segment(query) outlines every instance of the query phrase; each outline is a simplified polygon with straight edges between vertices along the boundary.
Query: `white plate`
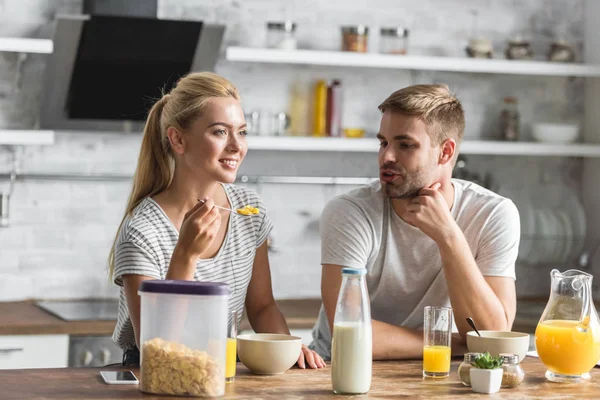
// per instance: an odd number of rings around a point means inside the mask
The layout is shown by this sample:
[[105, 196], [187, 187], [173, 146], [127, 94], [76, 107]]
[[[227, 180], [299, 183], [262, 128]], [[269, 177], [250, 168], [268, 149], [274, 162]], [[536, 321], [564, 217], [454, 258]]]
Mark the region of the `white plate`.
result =
[[553, 232], [551, 222], [546, 213], [545, 207], [540, 209], [536, 210], [536, 215], [539, 229], [537, 234], [538, 236], [539, 247], [538, 248], [538, 262], [546, 262], [552, 260], [553, 253], [552, 232]]
[[518, 259], [524, 261], [531, 262], [530, 258], [532, 257], [536, 246], [535, 217], [533, 208], [529, 197], [529, 193], [526, 189], [510, 187], [504, 187], [499, 190], [499, 194], [512, 200], [519, 212], [520, 223], [521, 227], [521, 237], [519, 249]]
[[564, 245], [560, 259], [563, 262], [569, 261], [571, 256], [571, 252], [573, 248], [573, 229], [572, 222], [569, 216], [566, 211], [562, 210], [557, 210], [557, 215], [563, 226], [563, 239]]

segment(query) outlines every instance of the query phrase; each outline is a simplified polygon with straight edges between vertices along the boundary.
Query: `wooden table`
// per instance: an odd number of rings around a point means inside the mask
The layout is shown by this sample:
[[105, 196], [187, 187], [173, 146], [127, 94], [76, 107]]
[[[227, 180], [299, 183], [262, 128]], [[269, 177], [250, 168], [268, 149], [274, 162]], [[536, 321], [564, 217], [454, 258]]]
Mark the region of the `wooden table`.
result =
[[[518, 388], [504, 389], [494, 395], [482, 395], [474, 393], [470, 388], [462, 386], [457, 377], [457, 368], [460, 361], [453, 361], [451, 377], [440, 380], [424, 380], [421, 375], [422, 361], [405, 361], [375, 362], [373, 366], [373, 377], [371, 389], [368, 395], [346, 397], [334, 395], [331, 389], [330, 367], [320, 370], [306, 370], [292, 369], [283, 375], [273, 376], [264, 376], [252, 375], [243, 365], [239, 364], [235, 383], [228, 384], [224, 399], [317, 399], [370, 398], [379, 399], [402, 398], [441, 399], [483, 398], [490, 399], [504, 398], [521, 399], [600, 399], [600, 370], [596, 369], [592, 371], [592, 381], [581, 384], [559, 384], [548, 382], [544, 377], [545, 369], [538, 359], [527, 358], [522, 364], [526, 374], [525, 380]], [[140, 392], [136, 385], [105, 385], [99, 375], [100, 369], [87, 369], [64, 368], [66, 369], [26, 370], [0, 370], [0, 400], [55, 400], [88, 399], [92, 400], [125, 399], [168, 399], [173, 397], [147, 395]], [[134, 370], [138, 377], [140, 371]]]

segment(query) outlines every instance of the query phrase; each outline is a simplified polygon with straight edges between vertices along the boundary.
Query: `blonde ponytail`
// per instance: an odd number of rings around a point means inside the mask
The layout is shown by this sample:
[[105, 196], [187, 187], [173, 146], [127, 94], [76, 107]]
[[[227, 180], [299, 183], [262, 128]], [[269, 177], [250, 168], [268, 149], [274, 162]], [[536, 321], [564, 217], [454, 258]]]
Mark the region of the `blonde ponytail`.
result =
[[133, 180], [132, 190], [128, 199], [125, 214], [119, 226], [108, 257], [109, 277], [112, 281], [115, 265], [115, 248], [126, 217], [131, 214], [144, 198], [153, 196], [167, 189], [171, 182], [174, 170], [174, 161], [166, 131], [170, 126], [184, 132], [196, 119], [200, 117], [204, 108], [209, 100], [216, 97], [232, 97], [239, 100], [238, 91], [231, 82], [213, 73], [207, 72], [199, 72], [190, 74], [180, 79], [170, 93], [165, 95], [154, 104], [148, 115], [144, 131], [137, 165]]

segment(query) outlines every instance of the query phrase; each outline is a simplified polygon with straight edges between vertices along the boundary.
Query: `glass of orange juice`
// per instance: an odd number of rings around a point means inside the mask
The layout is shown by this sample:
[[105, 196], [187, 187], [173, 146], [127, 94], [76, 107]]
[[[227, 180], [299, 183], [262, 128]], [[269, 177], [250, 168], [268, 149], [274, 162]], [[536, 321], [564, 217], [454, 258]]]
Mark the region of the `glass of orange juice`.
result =
[[233, 382], [235, 379], [237, 361], [237, 313], [238, 312], [234, 311], [230, 313], [227, 333], [226, 356], [226, 363], [225, 374], [226, 382]]
[[427, 306], [424, 310], [424, 336], [423, 359], [423, 376], [427, 378], [444, 378], [449, 376], [450, 367], [451, 351], [452, 323], [452, 309], [448, 307]]

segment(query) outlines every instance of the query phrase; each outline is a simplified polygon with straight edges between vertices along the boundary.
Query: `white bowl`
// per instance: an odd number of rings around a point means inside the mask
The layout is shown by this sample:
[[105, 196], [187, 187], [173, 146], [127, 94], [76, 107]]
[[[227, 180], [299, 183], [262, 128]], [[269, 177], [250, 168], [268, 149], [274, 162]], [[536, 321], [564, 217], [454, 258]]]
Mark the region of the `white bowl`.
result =
[[579, 125], [574, 123], [534, 123], [532, 129], [533, 138], [540, 142], [555, 143], [570, 143], [577, 140], [579, 133]]
[[529, 349], [530, 335], [526, 333], [507, 331], [492, 331], [480, 330], [481, 336], [480, 338], [475, 331], [471, 331], [467, 332], [467, 347], [470, 352], [478, 352], [483, 353], [487, 351], [493, 356], [497, 356], [502, 353], [510, 353], [519, 355], [519, 362], [524, 359]]
[[295, 364], [301, 352], [302, 340], [300, 337], [282, 334], [244, 334], [237, 336], [238, 354], [240, 360], [252, 373], [268, 375], [284, 373]]

